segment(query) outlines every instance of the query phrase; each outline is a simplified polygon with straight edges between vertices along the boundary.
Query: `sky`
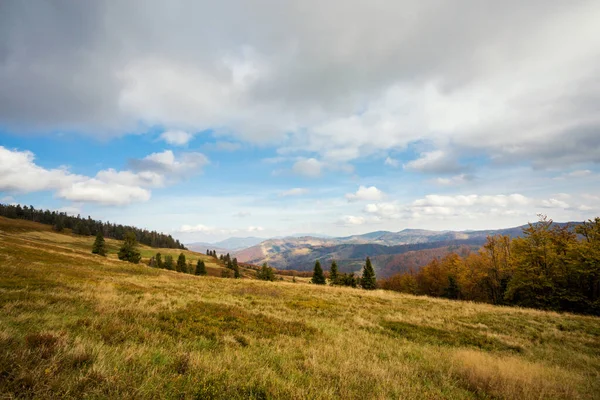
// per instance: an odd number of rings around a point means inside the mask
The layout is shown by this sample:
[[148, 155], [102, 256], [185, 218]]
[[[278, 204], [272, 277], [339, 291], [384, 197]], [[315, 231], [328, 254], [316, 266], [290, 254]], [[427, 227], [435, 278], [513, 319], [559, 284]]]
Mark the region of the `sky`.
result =
[[0, 202], [26, 204], [169, 233], [184, 242], [213, 242], [232, 236], [270, 237], [301, 233], [342, 236], [378, 230], [398, 231], [407, 228], [463, 230], [511, 227], [535, 221], [540, 212], [557, 221], [582, 220], [600, 216], [600, 2], [594, 0], [471, 1], [395, 0], [269, 1], [265, 0], [79, 1], [6, 1], [0, 2]]

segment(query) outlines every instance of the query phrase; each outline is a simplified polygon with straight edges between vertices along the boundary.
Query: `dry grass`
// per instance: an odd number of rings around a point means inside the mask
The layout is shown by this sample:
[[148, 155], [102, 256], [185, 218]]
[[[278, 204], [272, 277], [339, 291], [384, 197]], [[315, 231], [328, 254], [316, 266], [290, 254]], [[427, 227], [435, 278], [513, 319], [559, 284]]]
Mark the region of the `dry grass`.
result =
[[[336, 399], [438, 398], [461, 399], [600, 398], [600, 322], [598, 318], [426, 298], [381, 291], [368, 292], [351, 288], [323, 287], [302, 283], [238, 280], [196, 276], [148, 268], [90, 254], [92, 239], [56, 234], [36, 224], [24, 226], [0, 218], [0, 398], [305, 398]], [[190, 251], [188, 259], [207, 257]], [[211, 266], [216, 276], [220, 266]], [[113, 249], [119, 244], [110, 240]]]

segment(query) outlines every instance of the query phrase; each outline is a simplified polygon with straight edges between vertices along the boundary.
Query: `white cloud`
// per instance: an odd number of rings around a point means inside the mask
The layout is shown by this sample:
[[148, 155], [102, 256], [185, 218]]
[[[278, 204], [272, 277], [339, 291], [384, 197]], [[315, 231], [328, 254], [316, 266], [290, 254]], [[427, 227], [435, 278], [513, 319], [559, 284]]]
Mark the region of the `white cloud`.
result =
[[365, 224], [367, 222], [365, 218], [363, 217], [358, 216], [346, 215], [341, 218], [338, 222], [342, 225], [349, 226], [353, 226]]
[[580, 178], [588, 176], [592, 174], [592, 172], [593, 171], [585, 169], [587, 170], [577, 170], [561, 174], [553, 179], [560, 180], [574, 178]]
[[180, 130], [170, 130], [163, 132], [160, 136], [160, 138], [169, 144], [177, 146], [183, 146], [187, 144], [193, 137], [193, 135], [187, 132]]
[[446, 186], [457, 186], [465, 184], [474, 180], [475, 179], [472, 175], [466, 174], [461, 174], [446, 178], [439, 177], [441, 178], [436, 178], [433, 182], [439, 185]]
[[281, 197], [298, 196], [300, 196], [308, 193], [310, 191], [306, 188], [294, 188], [281, 192], [280, 195]]
[[551, 199], [544, 200], [541, 202], [541, 206], [545, 208], [562, 208], [564, 209], [569, 208], [569, 204], [562, 200], [561, 200], [554, 198], [549, 198]]
[[76, 202], [88, 202], [109, 205], [123, 205], [135, 202], [141, 202], [149, 200], [151, 196], [149, 188], [165, 186], [168, 177], [177, 177], [196, 172], [209, 161], [201, 153], [183, 153], [178, 161], [171, 151], [151, 154], [143, 159], [130, 161], [136, 166], [137, 171], [117, 171], [113, 169], [102, 170], [97, 173], [95, 177], [74, 174], [65, 168], [53, 169], [45, 169], [35, 164], [33, 153], [28, 151], [8, 150], [0, 145], [0, 191], [19, 193], [27, 193], [43, 191], [53, 191], [57, 197]]
[[210, 227], [200, 224], [196, 224], [198, 225], [183, 225], [177, 230], [178, 232], [187, 233], [211, 233], [215, 232], [215, 228]]
[[399, 166], [400, 164], [400, 162], [399, 161], [388, 156], [385, 160], [384, 163], [384, 164], [395, 168]]
[[245, 230], [248, 232], [259, 232], [264, 230], [264, 228], [259, 226], [250, 226]]
[[236, 213], [233, 216], [237, 218], [245, 218], [251, 215], [252, 214], [248, 211], [240, 211]]
[[436, 150], [434, 151], [422, 153], [418, 159], [409, 162], [403, 167], [406, 169], [429, 173], [451, 173], [459, 171], [463, 169], [453, 157], [447, 153], [441, 150]]
[[323, 166], [323, 163], [314, 158], [310, 158], [308, 159], [302, 159], [298, 161], [293, 165], [292, 169], [294, 173], [307, 177], [313, 178], [320, 177]]
[[178, 160], [174, 153], [169, 149], [159, 153], [153, 153], [141, 159], [130, 160], [130, 164], [133, 170], [139, 172], [153, 172], [161, 174], [170, 174], [178, 177], [194, 173], [201, 172], [202, 167], [209, 164], [209, 160], [204, 154], [197, 152], [185, 152], [180, 154]]
[[350, 193], [346, 194], [346, 198], [349, 202], [360, 201], [375, 201], [380, 200], [384, 197], [384, 193], [380, 190], [374, 186], [366, 187], [361, 185], [356, 193]]

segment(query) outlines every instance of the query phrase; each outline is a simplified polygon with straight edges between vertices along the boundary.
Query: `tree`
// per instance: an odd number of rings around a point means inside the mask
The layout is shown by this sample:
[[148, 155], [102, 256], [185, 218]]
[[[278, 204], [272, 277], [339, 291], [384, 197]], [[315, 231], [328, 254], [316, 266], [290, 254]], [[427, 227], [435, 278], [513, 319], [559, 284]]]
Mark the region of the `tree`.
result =
[[372, 290], [376, 289], [376, 279], [375, 272], [373, 268], [369, 257], [367, 257], [365, 266], [363, 269], [363, 273], [361, 281], [361, 284], [363, 288], [368, 290]]
[[329, 277], [330, 283], [331, 285], [335, 285], [338, 284], [339, 279], [338, 272], [337, 264], [335, 260], [333, 260], [331, 264], [330, 272]]
[[239, 269], [239, 265], [238, 267], [237, 263], [233, 263], [232, 266], [232, 268], [234, 272], [234, 278], [238, 279], [241, 278], [240, 270]]
[[165, 269], [170, 270], [174, 270], [174, 266], [173, 259], [171, 255], [166, 255], [165, 258], [164, 264], [163, 264]]
[[274, 281], [274, 273], [272, 268], [268, 266], [269, 265], [265, 262], [257, 273], [257, 279], [269, 281]]
[[198, 259], [196, 267], [195, 275], [205, 275], [207, 274], [206, 267], [204, 261]]
[[141, 259], [141, 255], [137, 249], [137, 242], [136, 237], [134, 232], [128, 231], [125, 235], [124, 243], [120, 249], [117, 257], [121, 260], [131, 262], [137, 264]]
[[57, 232], [62, 232], [64, 229], [64, 221], [62, 217], [58, 217], [56, 220], [55, 224], [53, 226], [53, 230], [55, 230]]
[[157, 268], [163, 268], [164, 266], [163, 264], [162, 257], [161, 253], [157, 253], [155, 257], [155, 263]]
[[106, 256], [106, 250], [105, 241], [103, 235], [101, 231], [99, 231], [96, 236], [93, 246], [92, 251], [93, 254], [97, 254], [102, 256]]
[[181, 254], [178, 257], [176, 267], [176, 271], [181, 272], [186, 272], [186, 259], [184, 254], [183, 253], [179, 253]]
[[326, 284], [326, 280], [319, 260], [316, 260], [313, 272], [313, 276], [311, 280], [312, 283], [322, 285]]

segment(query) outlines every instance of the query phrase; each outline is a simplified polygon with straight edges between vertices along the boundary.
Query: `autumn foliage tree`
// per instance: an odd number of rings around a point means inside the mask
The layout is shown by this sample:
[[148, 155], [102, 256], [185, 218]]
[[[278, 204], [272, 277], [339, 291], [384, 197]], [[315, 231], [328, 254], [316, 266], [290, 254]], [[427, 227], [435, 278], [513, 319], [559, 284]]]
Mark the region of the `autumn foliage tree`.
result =
[[498, 304], [506, 304], [562, 311], [567, 311], [600, 315], [600, 218], [589, 220], [574, 227], [557, 224], [542, 214], [538, 222], [528, 224], [524, 229], [522, 237], [511, 239], [507, 236], [490, 236], [479, 252], [465, 255], [450, 254], [441, 259], [434, 259], [418, 271], [396, 275], [381, 282], [383, 288], [409, 293], [469, 300]]

